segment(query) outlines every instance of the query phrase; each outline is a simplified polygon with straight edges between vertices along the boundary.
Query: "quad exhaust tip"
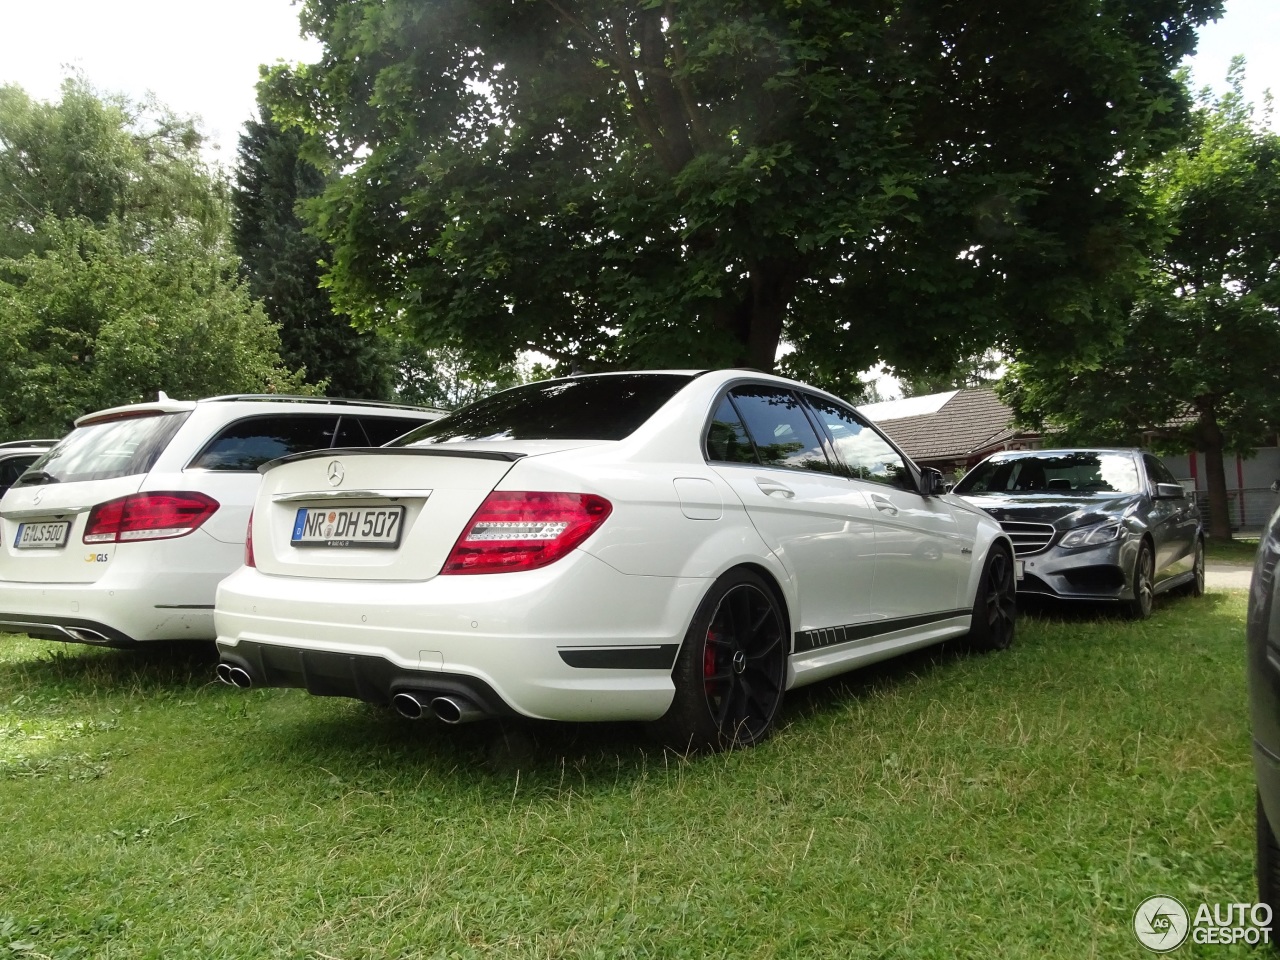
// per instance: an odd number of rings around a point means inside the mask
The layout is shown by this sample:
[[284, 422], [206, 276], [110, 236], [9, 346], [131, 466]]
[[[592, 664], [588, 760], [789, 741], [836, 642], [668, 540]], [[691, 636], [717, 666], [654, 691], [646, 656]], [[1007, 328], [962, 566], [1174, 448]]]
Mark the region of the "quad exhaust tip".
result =
[[402, 716], [408, 719], [418, 720], [430, 715], [447, 724], [452, 725], [474, 721], [487, 717], [488, 713], [467, 700], [449, 696], [438, 696], [432, 697], [428, 694], [409, 692], [401, 692], [394, 695], [391, 702], [392, 707]]
[[221, 661], [216, 668], [216, 676], [222, 682], [243, 689], [250, 689], [253, 684], [252, 676], [244, 668]]

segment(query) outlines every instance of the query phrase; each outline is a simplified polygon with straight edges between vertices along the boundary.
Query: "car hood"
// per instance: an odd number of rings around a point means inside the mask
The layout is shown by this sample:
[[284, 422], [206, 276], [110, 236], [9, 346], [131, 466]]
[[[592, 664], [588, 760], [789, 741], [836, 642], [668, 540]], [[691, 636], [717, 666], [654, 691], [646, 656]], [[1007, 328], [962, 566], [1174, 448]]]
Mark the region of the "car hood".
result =
[[1071, 496], [1048, 495], [1038, 496], [962, 495], [968, 502], [985, 510], [999, 520], [1048, 523], [1065, 530], [1126, 515], [1139, 501], [1141, 494], [1136, 493], [1115, 496], [1099, 495]]

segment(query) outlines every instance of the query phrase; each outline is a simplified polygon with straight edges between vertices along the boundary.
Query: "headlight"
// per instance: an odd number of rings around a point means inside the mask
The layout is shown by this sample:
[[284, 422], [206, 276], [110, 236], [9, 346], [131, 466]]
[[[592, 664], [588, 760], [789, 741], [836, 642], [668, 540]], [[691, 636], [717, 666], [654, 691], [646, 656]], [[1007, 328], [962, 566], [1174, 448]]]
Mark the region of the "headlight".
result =
[[1067, 548], [1083, 546], [1091, 546], [1109, 543], [1119, 538], [1121, 530], [1121, 524], [1117, 519], [1070, 530], [1060, 542], [1060, 546]]

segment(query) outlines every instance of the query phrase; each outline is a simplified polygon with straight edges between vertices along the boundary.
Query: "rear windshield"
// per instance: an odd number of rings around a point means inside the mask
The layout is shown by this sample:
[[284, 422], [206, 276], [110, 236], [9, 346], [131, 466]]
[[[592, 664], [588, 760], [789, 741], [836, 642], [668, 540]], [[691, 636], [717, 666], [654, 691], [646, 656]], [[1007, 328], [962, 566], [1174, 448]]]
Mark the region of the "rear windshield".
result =
[[17, 481], [16, 486], [109, 479], [147, 473], [190, 413], [184, 412], [133, 416], [77, 427], [56, 446], [39, 458]]
[[516, 387], [491, 396], [419, 428], [394, 441], [391, 446], [489, 440], [621, 440], [633, 432], [694, 377], [688, 374], [622, 374], [544, 381]]
[[1106, 494], [1138, 492], [1141, 488], [1137, 465], [1130, 454], [1080, 451], [1070, 453], [993, 459], [980, 464], [957, 483], [953, 492], [960, 494], [999, 493], [1004, 494]]

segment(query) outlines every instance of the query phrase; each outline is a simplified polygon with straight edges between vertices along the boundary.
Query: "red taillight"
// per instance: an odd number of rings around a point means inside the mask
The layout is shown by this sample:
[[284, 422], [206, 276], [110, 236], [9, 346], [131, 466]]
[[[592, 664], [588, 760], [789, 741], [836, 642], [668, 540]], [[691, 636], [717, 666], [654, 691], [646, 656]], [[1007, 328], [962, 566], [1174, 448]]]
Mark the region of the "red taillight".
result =
[[90, 511], [82, 541], [87, 544], [140, 541], [180, 537], [192, 533], [220, 508], [216, 500], [197, 492], [156, 492], [133, 494], [99, 504]]
[[535, 569], [558, 560], [590, 536], [612, 512], [610, 501], [592, 494], [494, 491], [488, 496], [472, 517], [444, 563], [441, 574], [495, 573]]
[[246, 530], [245, 548], [244, 557], [244, 565], [248, 567], [256, 567], [254, 552], [252, 535], [253, 527], [253, 511], [251, 511]]

